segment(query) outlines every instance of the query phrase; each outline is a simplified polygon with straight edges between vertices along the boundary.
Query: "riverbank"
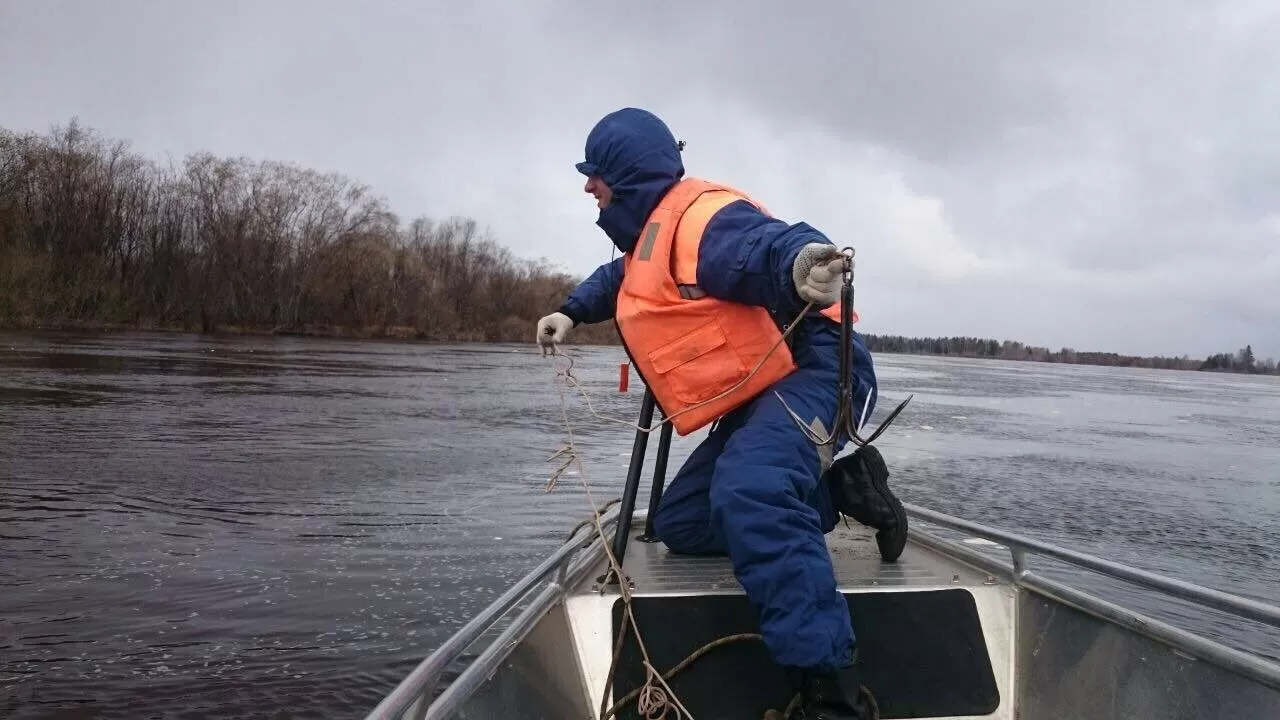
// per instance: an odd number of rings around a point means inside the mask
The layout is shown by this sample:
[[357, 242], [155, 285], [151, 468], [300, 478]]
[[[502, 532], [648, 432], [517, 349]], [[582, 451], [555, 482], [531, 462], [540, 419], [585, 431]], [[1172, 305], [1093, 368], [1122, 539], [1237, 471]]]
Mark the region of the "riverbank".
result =
[[[1235, 354], [1223, 353], [1203, 359], [1125, 356], [1114, 353], [1080, 352], [1069, 349], [1052, 351], [1011, 341], [999, 341], [974, 338], [910, 338], [863, 333], [862, 337], [873, 354], [1004, 360], [1056, 364], [1141, 368], [1147, 369], [1280, 376], [1273, 359], [1255, 363], [1249, 346]], [[499, 326], [470, 332], [437, 330], [429, 331], [405, 325], [377, 325], [357, 327], [316, 324], [291, 328], [219, 324], [210, 329], [176, 323], [115, 323], [95, 321], [75, 321], [0, 323], [0, 332], [76, 332], [93, 333], [150, 332], [170, 334], [192, 334], [219, 337], [301, 337], [329, 339], [431, 343], [532, 343], [534, 323], [513, 319]], [[621, 344], [612, 322], [575, 328], [568, 345], [613, 347]]]
[[[518, 323], [518, 331], [513, 322], [504, 328], [473, 331], [428, 331], [402, 325], [352, 327], [314, 324], [297, 327], [274, 327], [219, 324], [210, 329], [178, 323], [130, 323], [73, 320], [69, 321], [22, 322], [0, 323], [0, 332], [68, 332], [101, 333], [145, 332], [218, 336], [294, 337], [438, 343], [501, 343], [532, 342], [535, 323]], [[615, 346], [620, 344], [611, 323], [603, 326], [581, 327], [575, 330], [573, 344]]]
[[262, 336], [305, 337], [372, 340], [408, 340], [434, 342], [509, 342], [514, 340], [488, 338], [484, 333], [471, 333], [432, 335], [407, 326], [377, 326], [357, 328], [326, 326], [305, 326], [298, 328], [275, 328], [234, 325], [220, 325], [210, 330], [181, 324], [141, 323], [137, 324], [94, 321], [57, 321], [0, 324], [0, 332], [75, 332], [98, 333], [143, 332], [191, 334], [219, 336]]

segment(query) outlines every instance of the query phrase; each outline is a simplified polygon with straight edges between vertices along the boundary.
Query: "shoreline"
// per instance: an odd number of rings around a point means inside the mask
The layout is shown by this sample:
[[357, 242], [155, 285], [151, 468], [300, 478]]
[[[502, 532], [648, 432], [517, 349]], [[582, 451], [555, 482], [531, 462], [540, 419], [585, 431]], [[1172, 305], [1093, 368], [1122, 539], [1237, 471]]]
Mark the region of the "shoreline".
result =
[[[434, 343], [495, 343], [520, 342], [520, 339], [492, 339], [485, 333], [457, 333], [433, 334], [405, 326], [371, 326], [360, 328], [342, 326], [310, 325], [299, 328], [272, 328], [227, 324], [218, 326], [211, 330], [180, 324], [150, 324], [111, 323], [99, 321], [64, 321], [20, 324], [0, 323], [0, 333], [69, 333], [73, 332], [106, 334], [131, 333], [183, 334], [218, 337], [292, 337], [328, 339], [395, 341]], [[589, 344], [608, 345], [616, 343], [584, 343]]]
[[[175, 324], [145, 324], [109, 323], [98, 321], [65, 321], [40, 323], [0, 324], [0, 333], [90, 333], [107, 335], [125, 333], [183, 334], [211, 337], [277, 337], [432, 344], [511, 344], [530, 343], [529, 337], [489, 336], [485, 333], [429, 333], [406, 326], [371, 326], [360, 328], [341, 326], [311, 325], [300, 328], [269, 328], [233, 325], [225, 325], [209, 330]], [[1273, 374], [1222, 368], [1155, 367], [1138, 364], [1117, 364], [1063, 361], [1033, 357], [1004, 357], [959, 353], [940, 353], [872, 348], [872, 355], [897, 355], [978, 360], [1001, 360], [1006, 362], [1099, 367], [1114, 367], [1195, 373], [1273, 377]], [[568, 344], [586, 347], [622, 347], [619, 342], [592, 340], [577, 340]]]

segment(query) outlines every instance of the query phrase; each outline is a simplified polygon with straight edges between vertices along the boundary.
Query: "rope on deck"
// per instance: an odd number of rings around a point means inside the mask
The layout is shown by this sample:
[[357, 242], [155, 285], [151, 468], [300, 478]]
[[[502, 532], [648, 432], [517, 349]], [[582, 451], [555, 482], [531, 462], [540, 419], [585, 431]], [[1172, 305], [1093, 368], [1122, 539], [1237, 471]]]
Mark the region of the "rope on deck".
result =
[[[674, 667], [661, 675], [663, 680], [669, 680], [711, 650], [730, 643], [748, 640], [762, 640], [762, 636], [757, 633], [741, 633], [722, 637], [706, 644], [696, 650]], [[601, 720], [609, 720], [626, 705], [641, 695], [643, 687], [632, 691], [617, 701], [606, 713], [601, 716]], [[616, 668], [617, 649], [620, 649], [620, 643], [615, 650], [615, 662], [611, 667], [607, 687], [611, 685]]]

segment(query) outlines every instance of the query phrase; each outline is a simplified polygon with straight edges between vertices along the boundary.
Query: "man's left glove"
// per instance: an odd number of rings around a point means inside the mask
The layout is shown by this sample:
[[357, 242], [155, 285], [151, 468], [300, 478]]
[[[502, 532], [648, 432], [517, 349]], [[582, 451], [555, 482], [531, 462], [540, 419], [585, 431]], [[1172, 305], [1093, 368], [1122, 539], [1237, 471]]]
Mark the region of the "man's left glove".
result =
[[568, 333], [574, 326], [574, 321], [562, 312], [557, 312], [540, 318], [537, 324], [537, 332], [536, 341], [542, 347], [543, 355], [547, 354], [553, 344], [563, 343]]
[[793, 264], [792, 275], [799, 296], [806, 302], [812, 302], [825, 308], [839, 301], [843, 269], [844, 256], [833, 245], [822, 243], [811, 243], [804, 246], [798, 254]]

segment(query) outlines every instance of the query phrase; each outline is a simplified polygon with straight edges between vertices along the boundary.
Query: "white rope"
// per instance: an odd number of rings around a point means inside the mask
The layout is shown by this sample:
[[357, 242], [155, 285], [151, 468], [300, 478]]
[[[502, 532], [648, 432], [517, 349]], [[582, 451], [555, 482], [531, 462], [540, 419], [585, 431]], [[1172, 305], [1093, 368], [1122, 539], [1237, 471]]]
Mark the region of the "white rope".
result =
[[[684, 706], [674, 692], [654, 666], [645, 645], [632, 609], [631, 592], [621, 566], [614, 555], [608, 538], [603, 529], [600, 514], [592, 497], [587, 475], [575, 442], [562, 387], [557, 383], [563, 420], [567, 438], [566, 446], [551, 457], [567, 454], [568, 460], [553, 476], [547, 487], [548, 492], [554, 485], [554, 481], [570, 464], [576, 464], [592, 515], [591, 519], [601, 540], [610, 566], [615, 574], [626, 611], [628, 623], [633, 629], [643, 660], [646, 671], [646, 680], [637, 701], [637, 711], [648, 720], [665, 720], [670, 712], [676, 713], [671, 720], [694, 719], [692, 714]], [[602, 697], [601, 714], [603, 714], [608, 691], [606, 687], [606, 696]], [[567, 372], [557, 374], [571, 381], [573, 377]], [[612, 684], [612, 668], [608, 684]]]

